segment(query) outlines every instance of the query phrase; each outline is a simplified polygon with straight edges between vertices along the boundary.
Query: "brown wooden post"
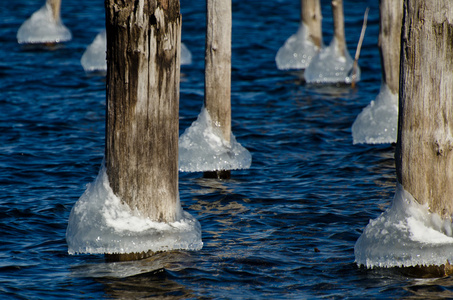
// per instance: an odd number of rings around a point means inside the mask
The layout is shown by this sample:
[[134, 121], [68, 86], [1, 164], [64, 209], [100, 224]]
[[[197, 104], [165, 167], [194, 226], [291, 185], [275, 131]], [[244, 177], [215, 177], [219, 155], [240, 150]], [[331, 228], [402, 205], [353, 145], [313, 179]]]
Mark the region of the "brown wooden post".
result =
[[335, 37], [337, 41], [337, 45], [339, 52], [343, 55], [341, 56], [345, 56], [346, 46], [345, 36], [344, 23], [344, 21], [343, 0], [332, 0], [331, 3], [332, 11], [333, 15], [334, 31], [334, 37]]
[[380, 14], [379, 48], [381, 58], [382, 76], [383, 83], [387, 84], [392, 94], [398, 94], [399, 86], [400, 64], [401, 32], [403, 17], [403, 0], [380, 0], [380, 6], [379, 4]]
[[55, 21], [60, 21], [61, 2], [61, 0], [47, 0], [46, 3], [46, 4], [50, 5], [52, 12], [53, 17]]
[[323, 43], [322, 38], [322, 20], [320, 0], [301, 0], [301, 21], [307, 26], [309, 33], [309, 38], [317, 47], [321, 48]]
[[180, 60], [179, 56], [180, 50], [181, 19], [178, 0], [144, 0], [132, 1], [106, 0], [107, 62], [107, 105], [105, 162], [110, 185], [114, 192], [118, 196], [133, 209], [137, 209], [142, 215], [156, 221], [171, 222], [179, 218], [180, 208], [178, 200], [178, 131]]
[[[207, 8], [206, 21], [207, 19], [205, 58], [205, 94], [204, 105], [208, 112], [212, 120], [212, 125], [220, 129], [223, 135], [224, 141], [230, 142], [231, 132], [231, 44], [232, 22], [232, 11], [231, 0], [207, 0], [206, 4]], [[205, 177], [229, 178], [230, 174], [229, 170], [215, 172], [205, 172]]]
[[404, 21], [401, 50], [401, 70], [399, 100], [399, 122], [398, 139], [396, 153], [396, 164], [398, 181], [403, 185], [404, 189], [411, 193], [420, 204], [427, 204], [432, 212], [440, 214], [443, 218], [451, 218], [453, 211], [453, 75], [453, 2], [449, 0], [405, 0], [404, 11]]

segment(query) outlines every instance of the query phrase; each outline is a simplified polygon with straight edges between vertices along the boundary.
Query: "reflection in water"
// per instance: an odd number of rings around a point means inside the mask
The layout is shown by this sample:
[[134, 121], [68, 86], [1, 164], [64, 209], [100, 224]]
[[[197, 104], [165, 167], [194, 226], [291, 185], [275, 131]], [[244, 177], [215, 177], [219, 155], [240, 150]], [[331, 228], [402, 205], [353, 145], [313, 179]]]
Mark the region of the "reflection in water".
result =
[[183, 272], [184, 269], [190, 268], [194, 268], [191, 252], [172, 251], [157, 253], [153, 256], [143, 260], [122, 262], [104, 263], [98, 261], [93, 264], [87, 265], [79, 265], [71, 269], [72, 273], [72, 277], [91, 278], [104, 285], [105, 294], [114, 299], [130, 299], [160, 297], [164, 297], [167, 299], [174, 299], [187, 298], [193, 296], [192, 292], [186, 287], [173, 280], [172, 272]]
[[180, 284], [173, 280], [171, 274], [163, 268], [154, 271], [124, 278], [100, 278], [96, 280], [103, 284], [106, 296], [113, 299], [134, 299], [149, 298], [182, 299], [186, 299], [194, 296], [193, 292], [189, 290], [183, 285]]
[[404, 289], [412, 294], [411, 296], [407, 297], [407, 299], [441, 299], [439, 298], [448, 299], [453, 299], [453, 289], [452, 291], [453, 283], [453, 279], [450, 275], [449, 277], [430, 279], [416, 279], [411, 283], [404, 287]]

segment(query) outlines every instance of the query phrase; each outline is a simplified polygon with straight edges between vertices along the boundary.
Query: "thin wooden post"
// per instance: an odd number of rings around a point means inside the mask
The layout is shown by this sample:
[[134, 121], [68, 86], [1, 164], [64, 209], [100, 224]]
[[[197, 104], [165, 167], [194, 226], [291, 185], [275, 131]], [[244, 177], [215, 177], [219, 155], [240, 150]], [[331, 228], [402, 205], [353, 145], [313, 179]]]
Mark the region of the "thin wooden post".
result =
[[106, 0], [107, 62], [107, 105], [105, 162], [110, 185], [114, 192], [118, 196], [133, 209], [137, 209], [142, 215], [156, 221], [171, 222], [179, 218], [180, 208], [178, 200], [178, 130], [179, 96], [181, 19], [178, 0], [146, 0], [130, 1]]
[[337, 46], [340, 54], [345, 57], [346, 45], [345, 37], [344, 22], [343, 0], [332, 0], [331, 3], [332, 11], [333, 15], [334, 31], [334, 36], [337, 42]]
[[398, 94], [399, 86], [400, 65], [401, 33], [403, 18], [403, 0], [380, 0], [380, 6], [379, 4], [380, 14], [379, 47], [380, 52], [382, 72], [382, 77], [383, 83], [385, 83], [393, 94]]
[[47, 0], [46, 3], [46, 4], [50, 5], [52, 11], [53, 19], [56, 21], [60, 21], [61, 2], [61, 0]]
[[[212, 125], [220, 129], [225, 141], [230, 142], [231, 132], [231, 44], [232, 22], [232, 11], [231, 0], [207, 0], [206, 4], [207, 8], [207, 15], [205, 59], [205, 94], [204, 105], [208, 112], [212, 120]], [[205, 177], [227, 178], [231, 175], [229, 170], [212, 173], [213, 172], [206, 172]]]
[[440, 214], [443, 218], [451, 218], [453, 210], [453, 96], [453, 2], [448, 0], [405, 0], [404, 11], [404, 20], [402, 39], [400, 88], [399, 93], [399, 125], [396, 155], [396, 165], [398, 181], [403, 185], [404, 189], [411, 193], [420, 204], [427, 204], [432, 212]]
[[322, 18], [320, 0], [301, 0], [301, 21], [307, 26], [309, 33], [309, 37], [312, 42], [319, 48], [321, 48], [323, 43], [322, 38]]

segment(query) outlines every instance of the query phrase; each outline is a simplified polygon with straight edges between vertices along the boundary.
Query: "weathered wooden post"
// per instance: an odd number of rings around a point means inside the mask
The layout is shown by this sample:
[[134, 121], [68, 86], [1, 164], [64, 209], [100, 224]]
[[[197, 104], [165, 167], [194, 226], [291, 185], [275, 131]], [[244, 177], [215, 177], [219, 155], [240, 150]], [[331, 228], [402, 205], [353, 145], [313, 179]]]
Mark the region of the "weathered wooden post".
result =
[[315, 44], [320, 50], [323, 46], [322, 33], [322, 18], [320, 0], [301, 0], [301, 22], [307, 26], [309, 34], [309, 38], [313, 44]]
[[[231, 0], [207, 0], [206, 4], [207, 8], [206, 21], [207, 19], [205, 57], [205, 92], [204, 105], [208, 112], [212, 120], [212, 126], [219, 128], [225, 141], [230, 142], [231, 132], [231, 45], [232, 23], [232, 11]], [[205, 177], [225, 178], [230, 178], [230, 170], [219, 170], [221, 171], [204, 172]]]
[[334, 37], [336, 40], [339, 53], [343, 56], [345, 56], [346, 48], [345, 34], [344, 25], [344, 17], [343, 4], [343, 0], [332, 0], [331, 3], [333, 17], [334, 33]]
[[453, 2], [448, 0], [405, 0], [404, 11], [404, 21], [402, 39], [400, 89], [399, 94], [399, 124], [396, 157], [397, 178], [406, 190], [411, 193], [420, 204], [428, 204], [431, 212], [438, 213], [441, 217], [451, 219], [453, 208], [453, 96]]
[[397, 95], [399, 90], [400, 61], [401, 37], [401, 32], [403, 17], [403, 0], [380, 0], [379, 10], [380, 8], [380, 18], [379, 41], [378, 43], [380, 52], [382, 73], [382, 80], [388, 87], [392, 94]]
[[107, 59], [108, 63], [107, 76], [107, 106], [105, 163], [111, 187], [114, 193], [133, 209], [137, 209], [142, 215], [155, 221], [168, 222], [176, 221], [179, 213], [178, 190], [178, 137], [179, 87], [180, 65], [179, 59], [181, 24], [178, 0], [148, 0], [130, 1], [106, 0]]
[[47, 0], [46, 3], [51, 7], [53, 18], [56, 21], [60, 21], [61, 4], [61, 0]]

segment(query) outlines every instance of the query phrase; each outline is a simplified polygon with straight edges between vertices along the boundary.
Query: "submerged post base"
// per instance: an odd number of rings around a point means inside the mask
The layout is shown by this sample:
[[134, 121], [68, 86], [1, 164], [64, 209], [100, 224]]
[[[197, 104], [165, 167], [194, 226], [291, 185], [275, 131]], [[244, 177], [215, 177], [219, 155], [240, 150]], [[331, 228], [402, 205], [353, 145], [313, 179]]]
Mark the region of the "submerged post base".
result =
[[426, 266], [419, 266], [419, 265], [412, 267], [405, 267], [401, 268], [401, 273], [407, 276], [419, 278], [434, 278], [445, 277], [453, 274], [453, 267], [447, 260], [447, 263], [439, 266], [434, 265]]
[[205, 171], [203, 174], [203, 178], [222, 179], [230, 179], [231, 177], [231, 171], [229, 170], [221, 170], [219, 171]]
[[146, 252], [142, 252], [138, 253], [139, 252], [132, 253], [128, 253], [104, 254], [106, 262], [116, 262], [129, 261], [145, 259], [150, 257], [156, 253], [150, 250]]

